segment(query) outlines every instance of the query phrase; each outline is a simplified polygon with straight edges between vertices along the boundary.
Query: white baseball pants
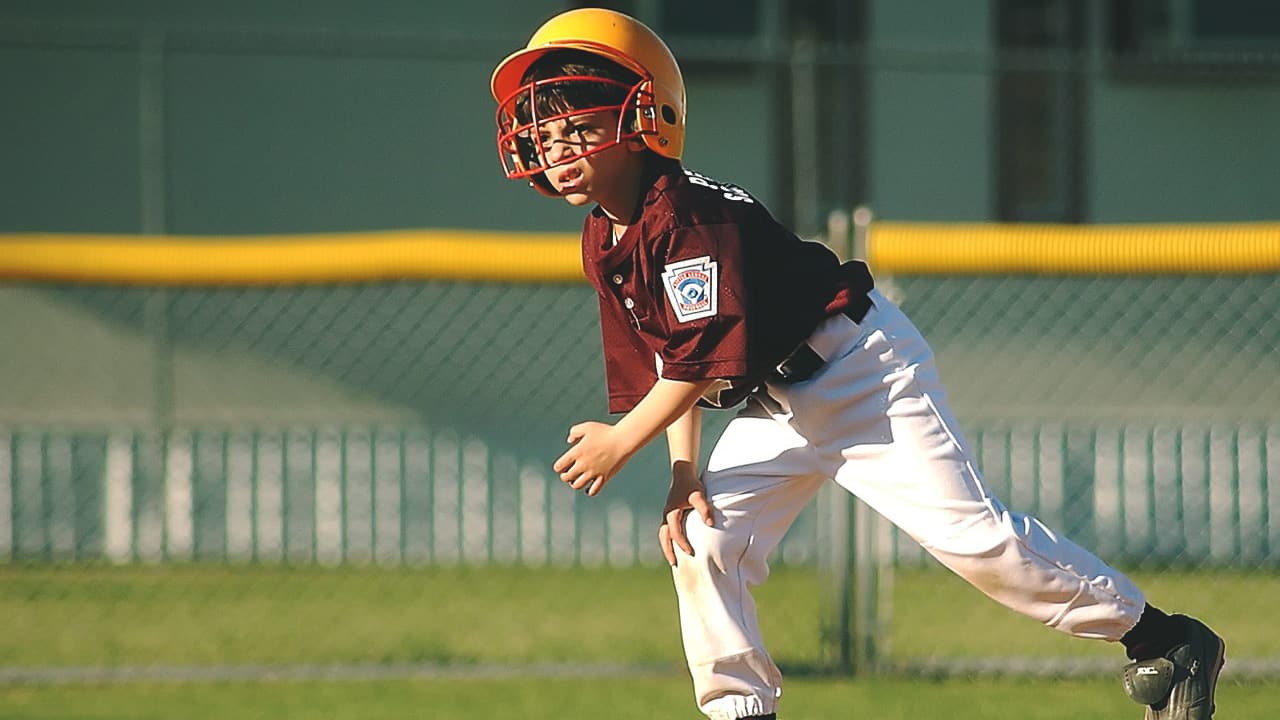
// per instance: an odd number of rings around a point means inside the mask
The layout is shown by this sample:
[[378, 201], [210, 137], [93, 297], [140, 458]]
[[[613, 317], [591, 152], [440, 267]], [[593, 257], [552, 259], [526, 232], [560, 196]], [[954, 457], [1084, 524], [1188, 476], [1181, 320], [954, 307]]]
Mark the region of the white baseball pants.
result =
[[1136, 623], [1145, 605], [1144, 595], [1127, 577], [1031, 517], [1010, 511], [989, 493], [948, 408], [930, 348], [909, 319], [885, 297], [873, 291], [874, 306], [859, 325], [841, 315], [824, 320], [808, 342], [827, 363], [807, 382], [767, 387], [780, 409], [763, 418], [741, 413], [730, 422], [714, 448], [703, 476], [715, 513], [715, 527], [707, 527], [691, 513], [685, 525], [695, 556], [679, 553], [673, 573], [678, 596], [683, 642], [700, 710], [714, 720], [729, 720], [775, 712], [782, 679], [762, 640], [750, 588], [766, 580], [768, 558], [798, 514], [828, 479], [833, 479], [909, 535], [941, 563], [1002, 604], [1054, 628], [1081, 637], [1117, 640]]

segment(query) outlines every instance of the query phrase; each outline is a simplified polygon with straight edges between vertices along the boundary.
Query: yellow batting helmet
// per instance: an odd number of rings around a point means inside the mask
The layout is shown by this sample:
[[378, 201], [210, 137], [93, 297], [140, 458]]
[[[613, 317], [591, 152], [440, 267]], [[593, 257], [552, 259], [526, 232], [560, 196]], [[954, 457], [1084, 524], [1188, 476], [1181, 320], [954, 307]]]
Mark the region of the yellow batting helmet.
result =
[[[491, 91], [498, 104], [499, 154], [509, 177], [528, 177], [539, 174], [545, 167], [533, 167], [512, 150], [516, 136], [530, 129], [521, 125], [514, 112], [516, 99], [524, 97], [532, 98], [537, 83], [525, 83], [524, 78], [531, 65], [549, 52], [568, 49], [584, 51], [606, 59], [636, 74], [640, 79], [627, 96], [626, 103], [618, 108], [624, 119], [633, 119], [636, 130], [629, 137], [640, 137], [647, 147], [663, 157], [680, 159], [683, 151], [685, 132], [686, 95], [682, 74], [675, 58], [665, 43], [648, 27], [636, 19], [615, 11], [597, 8], [583, 8], [569, 11], [553, 17], [536, 30], [526, 46], [503, 60], [491, 75]], [[616, 143], [624, 139], [620, 130]], [[630, 109], [635, 111], [634, 117], [627, 116]]]

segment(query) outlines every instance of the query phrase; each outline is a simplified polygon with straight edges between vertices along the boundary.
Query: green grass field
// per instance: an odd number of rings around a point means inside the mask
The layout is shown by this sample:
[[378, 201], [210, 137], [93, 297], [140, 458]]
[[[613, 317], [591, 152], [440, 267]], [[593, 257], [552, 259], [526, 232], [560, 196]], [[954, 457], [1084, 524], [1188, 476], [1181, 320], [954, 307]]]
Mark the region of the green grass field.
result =
[[[289, 719], [370, 720], [385, 718], [415, 718], [449, 720], [516, 718], [523, 720], [641, 720], [699, 718], [685, 678], [600, 679], [596, 680], [538, 679], [247, 684], [145, 684], [106, 686], [0, 688], [0, 718], [42, 720], [77, 718], [88, 720], [227, 720]], [[785, 720], [828, 720], [832, 718], [875, 718], [879, 720], [985, 720], [1015, 718], [1030, 720], [1075, 720], [1079, 718], [1140, 719], [1143, 711], [1124, 696], [1116, 681], [1024, 681], [1020, 680], [927, 682], [895, 679], [845, 680], [807, 678], [788, 681], [781, 716]], [[1219, 717], [1228, 720], [1273, 718], [1277, 685], [1224, 683], [1219, 692]]]
[[[234, 681], [155, 681], [54, 683], [29, 680], [0, 684], [0, 718], [370, 718], [377, 717], [482, 718], [698, 717], [683, 670], [670, 581], [664, 569], [524, 569], [516, 568], [344, 569], [204, 566], [132, 567], [0, 566], [0, 672], [37, 668], [391, 667], [389, 679]], [[787, 720], [843, 716], [980, 718], [1139, 717], [1114, 680], [841, 678], [810, 673], [820, 659], [818, 581], [809, 571], [782, 569], [758, 593], [766, 636], [789, 678], [785, 704]], [[894, 577], [893, 620], [886, 645], [892, 661], [936, 657], [1099, 657], [1124, 662], [1116, 646], [1068, 638], [1003, 610], [943, 571], [911, 571]], [[1273, 573], [1202, 572], [1137, 575], [1154, 602], [1205, 616], [1229, 638], [1229, 658], [1280, 658], [1280, 628], [1268, 610], [1280, 603], [1280, 584]], [[1228, 673], [1219, 700], [1233, 718], [1268, 717], [1280, 684], [1232, 681]], [[457, 677], [413, 676], [416, 666], [458, 669]], [[562, 671], [525, 676], [520, 669], [552, 666]], [[563, 668], [580, 668], [581, 676], [566, 676]]]

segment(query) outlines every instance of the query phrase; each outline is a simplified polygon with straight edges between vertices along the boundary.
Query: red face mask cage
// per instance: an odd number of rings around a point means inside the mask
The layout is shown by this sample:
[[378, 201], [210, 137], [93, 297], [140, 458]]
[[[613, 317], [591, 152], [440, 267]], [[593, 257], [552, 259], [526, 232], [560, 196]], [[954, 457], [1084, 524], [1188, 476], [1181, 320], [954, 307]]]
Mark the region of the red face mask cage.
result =
[[[569, 164], [580, 158], [590, 156], [629, 140], [650, 134], [657, 135], [655, 103], [649, 80], [643, 79], [634, 86], [598, 76], [562, 76], [531, 82], [522, 86], [501, 101], [496, 114], [498, 151], [507, 179], [523, 179], [542, 173], [548, 169]], [[613, 139], [591, 147], [582, 147], [579, 151], [553, 163], [548, 158], [548, 148], [539, 139], [539, 127], [548, 123], [593, 113], [615, 111], [618, 119]], [[579, 108], [545, 117], [538, 116], [536, 93], [548, 86], [573, 82], [616, 85], [629, 91], [621, 104]], [[516, 105], [524, 101], [530, 117], [528, 122], [520, 123]], [[627, 130], [629, 116], [634, 119], [636, 130]]]

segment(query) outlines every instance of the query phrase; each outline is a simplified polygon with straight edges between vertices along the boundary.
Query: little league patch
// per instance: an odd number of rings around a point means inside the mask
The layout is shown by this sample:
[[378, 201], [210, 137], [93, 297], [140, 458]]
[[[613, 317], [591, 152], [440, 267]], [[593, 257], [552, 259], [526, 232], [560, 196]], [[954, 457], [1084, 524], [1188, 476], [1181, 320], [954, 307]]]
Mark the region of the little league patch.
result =
[[708, 256], [667, 264], [662, 275], [664, 286], [677, 320], [683, 322], [715, 316], [717, 312], [717, 263]]

